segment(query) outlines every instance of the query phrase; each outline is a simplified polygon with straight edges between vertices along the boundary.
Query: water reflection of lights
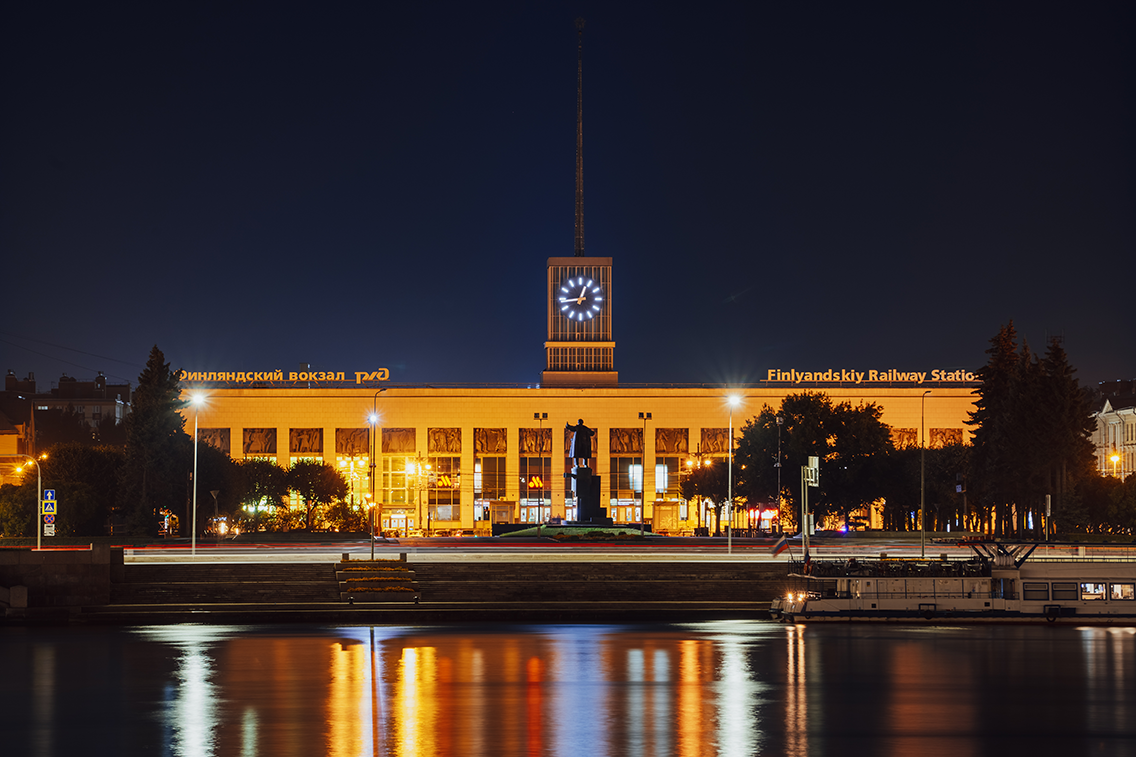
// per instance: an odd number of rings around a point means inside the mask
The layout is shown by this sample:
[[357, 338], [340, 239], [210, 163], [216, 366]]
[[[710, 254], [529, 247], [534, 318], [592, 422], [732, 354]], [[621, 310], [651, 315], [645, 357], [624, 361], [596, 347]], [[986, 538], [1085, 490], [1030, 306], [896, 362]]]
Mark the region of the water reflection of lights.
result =
[[171, 754], [192, 757], [215, 754], [219, 722], [218, 711], [218, 687], [213, 681], [214, 661], [210, 646], [224, 639], [240, 629], [214, 626], [151, 626], [142, 628], [137, 631], [149, 639], [174, 645], [180, 650], [174, 684], [167, 688], [167, 699], [163, 713], [165, 729], [169, 735]]
[[[1107, 627], [1081, 626], [1076, 629], [1081, 634], [1081, 644], [1084, 654], [1084, 675], [1090, 685], [1097, 686], [1104, 690], [1114, 690], [1118, 696], [1122, 696], [1127, 685], [1126, 677], [1123, 673], [1129, 664], [1126, 660], [1131, 660], [1136, 654], [1136, 627]], [[1091, 723], [1102, 715], [1093, 705], [1091, 701], [1086, 700], [1087, 717]]]
[[746, 652], [748, 640], [733, 635], [717, 638], [721, 659], [718, 684], [720, 729], [719, 742], [723, 748], [722, 754], [750, 755], [759, 753], [759, 744], [757, 739], [758, 729], [753, 721], [757, 694], [761, 687], [755, 680]]
[[786, 628], [787, 638], [786, 705], [786, 754], [792, 757], [808, 755], [807, 681], [805, 659], [805, 625], [798, 624]]
[[[561, 627], [541, 632], [513, 631], [469, 634], [438, 629], [342, 628], [330, 632], [268, 633], [237, 628], [174, 626], [143, 629], [140, 634], [176, 649], [161, 720], [170, 755], [304, 753], [313, 747], [332, 757], [437, 755], [601, 754], [677, 755], [744, 754], [762, 751], [760, 693], [768, 687], [752, 654], [761, 636], [773, 642], [782, 632], [749, 624], [722, 623], [634, 632], [620, 627]], [[804, 717], [804, 688], [801, 682], [799, 717]]]

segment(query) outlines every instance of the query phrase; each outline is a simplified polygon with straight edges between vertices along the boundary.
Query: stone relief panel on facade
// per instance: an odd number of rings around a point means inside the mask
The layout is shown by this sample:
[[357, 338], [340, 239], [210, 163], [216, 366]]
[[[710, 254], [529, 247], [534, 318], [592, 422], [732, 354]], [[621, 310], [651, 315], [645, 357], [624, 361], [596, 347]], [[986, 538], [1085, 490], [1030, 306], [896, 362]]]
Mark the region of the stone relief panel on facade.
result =
[[416, 428], [384, 428], [381, 433], [382, 449], [383, 454], [414, 454], [416, 450]]
[[655, 451], [656, 455], [673, 454], [688, 454], [689, 449], [688, 440], [688, 428], [655, 428]]
[[[519, 436], [520, 449], [521, 455], [532, 456], [551, 456], [552, 448], [552, 428], [521, 428]], [[570, 437], [570, 432], [565, 435]]]
[[895, 447], [899, 449], [918, 446], [918, 430], [909, 428], [896, 428], [892, 427], [890, 431], [892, 441]]
[[727, 454], [729, 451], [729, 428], [701, 428], [701, 445], [700, 449], [702, 454]]
[[230, 428], [198, 428], [198, 438], [199, 442], [207, 444], [221, 451], [227, 456], [231, 454], [230, 437]]
[[354, 428], [346, 429], [336, 428], [336, 451], [337, 455], [354, 456], [363, 456], [368, 455], [370, 450], [369, 437], [369, 428]]
[[456, 455], [461, 453], [461, 428], [428, 428], [428, 454], [452, 454]]
[[291, 454], [309, 454], [322, 455], [323, 449], [322, 428], [312, 428], [302, 429], [292, 428], [290, 432], [290, 438], [289, 449]]
[[611, 454], [641, 454], [643, 450], [643, 433], [641, 428], [610, 428], [609, 433], [609, 449]]
[[939, 448], [950, 445], [961, 445], [963, 442], [963, 429], [959, 428], [931, 428], [929, 431], [929, 446], [932, 448]]
[[507, 450], [507, 428], [474, 428], [474, 453], [479, 454], [505, 454]]
[[277, 455], [277, 439], [276, 428], [244, 428], [243, 433], [243, 454], [248, 455]]

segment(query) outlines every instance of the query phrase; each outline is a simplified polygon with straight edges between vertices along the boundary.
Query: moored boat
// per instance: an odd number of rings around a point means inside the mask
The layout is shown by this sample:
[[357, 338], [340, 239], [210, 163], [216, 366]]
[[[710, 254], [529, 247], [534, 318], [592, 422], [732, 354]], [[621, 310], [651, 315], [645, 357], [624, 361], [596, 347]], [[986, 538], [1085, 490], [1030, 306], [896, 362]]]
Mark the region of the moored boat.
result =
[[790, 563], [791, 590], [771, 606], [772, 617], [786, 622], [819, 621], [1045, 622], [1054, 623], [1136, 623], [1136, 560], [1079, 560], [1029, 559], [1036, 545], [1007, 545], [996, 543], [973, 545], [975, 555], [967, 560], [853, 559], [839, 561], [811, 560], [807, 563]]

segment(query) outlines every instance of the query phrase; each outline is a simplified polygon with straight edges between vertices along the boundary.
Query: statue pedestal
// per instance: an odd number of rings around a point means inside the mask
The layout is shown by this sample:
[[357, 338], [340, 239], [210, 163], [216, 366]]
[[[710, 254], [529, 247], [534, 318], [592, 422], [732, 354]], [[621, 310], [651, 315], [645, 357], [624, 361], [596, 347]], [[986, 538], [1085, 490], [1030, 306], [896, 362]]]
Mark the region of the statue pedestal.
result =
[[589, 523], [598, 524], [603, 521], [610, 525], [611, 519], [605, 516], [600, 503], [600, 493], [601, 477], [592, 473], [591, 469], [587, 467], [577, 467], [572, 475], [575, 479], [575, 487], [577, 502], [577, 523]]

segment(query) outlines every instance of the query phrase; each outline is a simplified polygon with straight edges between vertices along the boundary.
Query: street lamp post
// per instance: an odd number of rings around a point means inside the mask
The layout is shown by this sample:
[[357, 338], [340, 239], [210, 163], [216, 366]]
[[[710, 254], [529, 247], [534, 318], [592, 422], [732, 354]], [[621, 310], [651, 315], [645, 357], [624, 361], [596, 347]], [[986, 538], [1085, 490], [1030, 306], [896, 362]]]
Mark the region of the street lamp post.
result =
[[736, 395], [732, 395], [727, 398], [727, 404], [729, 409], [728, 456], [728, 493], [727, 512], [728, 516], [727, 525], [727, 535], [728, 553], [732, 553], [732, 532], [733, 510], [732, 483], [732, 452], [734, 442], [732, 420], [732, 413], [734, 408], [740, 405], [741, 401], [740, 397]]
[[781, 431], [784, 421], [783, 416], [777, 415], [776, 421], [778, 436], [778, 450], [777, 461], [774, 466], [777, 470], [777, 502], [778, 528], [779, 532], [784, 533], [784, 528], [780, 520], [781, 510], [781, 471], [782, 467], [781, 458]]
[[376, 518], [375, 509], [378, 503], [375, 486], [376, 480], [375, 472], [376, 466], [376, 457], [379, 446], [379, 442], [377, 438], [379, 431], [378, 425], [380, 418], [377, 412], [377, 395], [387, 390], [380, 389], [374, 393], [372, 411], [368, 418], [368, 422], [371, 428], [370, 441], [370, 458], [369, 462], [370, 472], [370, 508], [371, 542], [371, 559], [374, 560], [374, 547], [376, 532]]
[[925, 397], [932, 392], [926, 389], [921, 398], [921, 429], [920, 444], [921, 448], [920, 465], [920, 520], [921, 542], [921, 559], [925, 557], [925, 543], [926, 539], [925, 516], [925, 451], [926, 447], [925, 440]]
[[191, 556], [196, 556], [196, 531], [197, 497], [198, 459], [198, 419], [199, 409], [204, 399], [203, 395], [196, 394], [190, 399], [195, 408], [194, 423], [194, 449], [193, 472], [192, 501], [191, 538]]
[[643, 422], [642, 453], [640, 479], [640, 513], [639, 515], [641, 536], [645, 530], [645, 481], [647, 440], [647, 422], [652, 420], [652, 412], [640, 412], [639, 417]]

